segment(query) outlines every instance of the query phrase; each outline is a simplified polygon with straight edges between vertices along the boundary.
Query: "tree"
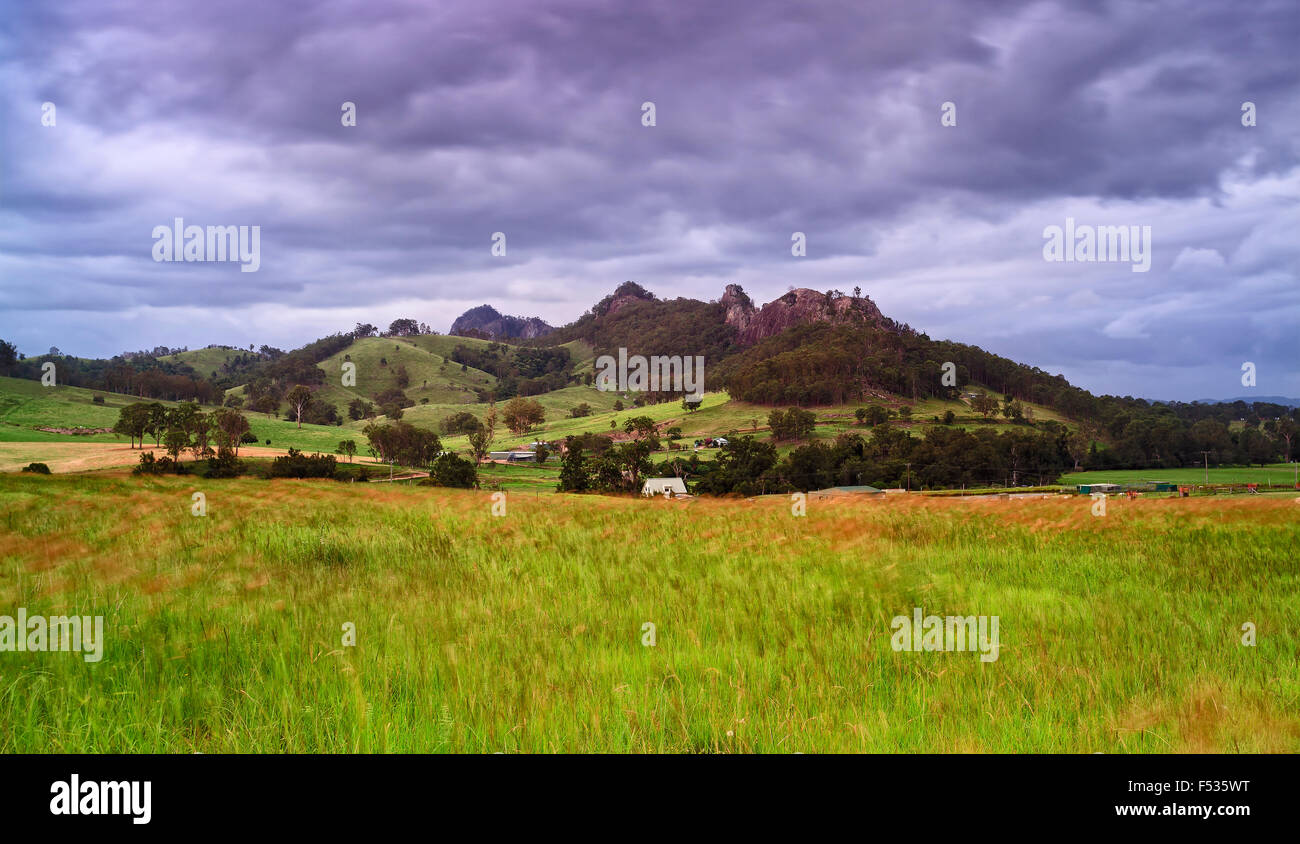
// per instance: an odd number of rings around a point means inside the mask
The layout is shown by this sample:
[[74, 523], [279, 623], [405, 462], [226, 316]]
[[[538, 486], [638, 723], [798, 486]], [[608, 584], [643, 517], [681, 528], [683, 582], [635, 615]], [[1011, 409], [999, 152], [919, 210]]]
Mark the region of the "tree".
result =
[[482, 462], [490, 450], [491, 437], [486, 426], [481, 426], [468, 435], [468, 441], [476, 463]]
[[239, 447], [250, 430], [250, 426], [246, 418], [237, 410], [233, 408], [220, 408], [211, 414], [212, 419], [219, 433], [218, 440], [219, 447], [228, 447], [237, 456]]
[[652, 418], [645, 416], [627, 418], [624, 424], [624, 431], [638, 440], [646, 440], [652, 442], [652, 448], [658, 448], [657, 428]]
[[172, 429], [178, 429], [190, 434], [194, 433], [198, 418], [202, 415], [199, 405], [193, 402], [181, 402], [167, 412], [167, 428]]
[[469, 434], [482, 427], [482, 423], [480, 423], [473, 413], [466, 411], [461, 411], [443, 419], [440, 425], [442, 433], [448, 435]]
[[196, 460], [208, 457], [213, 454], [213, 450], [210, 446], [213, 424], [209, 415], [200, 412], [195, 414], [190, 423], [190, 429], [192, 433], [192, 441], [191, 446]]
[[160, 445], [161, 439], [166, 433], [169, 427], [170, 414], [168, 409], [158, 401], [148, 404], [148, 414], [144, 431], [154, 437], [156, 446]]
[[1286, 462], [1291, 462], [1292, 458], [1292, 442], [1299, 429], [1294, 421], [1289, 417], [1282, 416], [1277, 422], [1275, 429], [1276, 436], [1283, 440], [1285, 444], [1284, 458]]
[[502, 413], [502, 418], [511, 431], [517, 435], [528, 432], [535, 426], [543, 422], [545, 418], [545, 410], [539, 402], [521, 397], [515, 397], [505, 404]]
[[376, 326], [368, 323], [357, 323], [352, 335], [355, 338], [372, 337], [378, 335], [378, 330]]
[[181, 453], [190, 446], [190, 439], [188, 434], [184, 430], [176, 429], [172, 429], [167, 432], [163, 440], [163, 448], [173, 461], [178, 461]]
[[349, 462], [352, 462], [352, 458], [357, 452], [357, 443], [350, 439], [339, 442], [336, 453], [342, 454], [348, 457]]
[[414, 467], [430, 467], [442, 449], [437, 433], [400, 422], [367, 425], [363, 430], [373, 450], [382, 462], [395, 462]]
[[591, 484], [588, 472], [586, 453], [579, 437], [570, 436], [565, 439], [565, 449], [561, 459], [561, 467], [557, 491], [564, 492], [585, 492], [591, 490]]
[[18, 361], [17, 349], [15, 345], [5, 340], [0, 340], [0, 372], [7, 372], [11, 371]]
[[983, 415], [986, 419], [998, 411], [999, 407], [999, 401], [994, 397], [984, 393], [980, 393], [973, 397], [970, 402], [971, 406], [974, 411]]
[[265, 413], [269, 419], [278, 412], [279, 406], [279, 402], [274, 395], [268, 393], [260, 396], [254, 400], [250, 406], [250, 410], [260, 413]]
[[122, 408], [119, 413], [119, 417], [113, 428], [114, 433], [127, 435], [130, 439], [132, 449], [135, 445], [135, 440], [139, 439], [143, 449], [143, 439], [148, 426], [149, 414], [149, 405], [142, 403], [134, 403]]
[[313, 399], [313, 394], [310, 388], [302, 384], [294, 386], [285, 397], [297, 419], [297, 428], [301, 429], [303, 415]]
[[768, 423], [774, 438], [778, 440], [790, 440], [801, 439], [811, 436], [815, 429], [816, 417], [814, 413], [798, 408], [790, 408], [784, 412], [778, 409], [773, 411], [769, 414]]
[[400, 318], [394, 320], [390, 325], [387, 334], [390, 336], [412, 336], [420, 334], [419, 324], [416, 320], [407, 318]]
[[589, 416], [591, 412], [591, 406], [585, 402], [578, 405], [570, 410], [570, 418], [581, 418]]

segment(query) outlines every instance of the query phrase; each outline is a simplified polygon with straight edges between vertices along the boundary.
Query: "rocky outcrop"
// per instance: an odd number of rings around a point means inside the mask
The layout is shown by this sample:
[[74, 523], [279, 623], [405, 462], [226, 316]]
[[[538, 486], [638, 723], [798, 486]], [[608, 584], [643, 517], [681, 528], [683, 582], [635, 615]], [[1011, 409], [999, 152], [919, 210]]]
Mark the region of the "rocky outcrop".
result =
[[893, 327], [869, 297], [848, 296], [837, 291], [820, 292], [805, 288], [795, 289], [757, 309], [739, 285], [729, 284], [719, 302], [724, 307], [726, 323], [736, 329], [738, 342], [742, 345], [751, 345], [778, 334], [793, 326], [823, 322], [837, 324], [868, 324], [882, 328]]
[[592, 313], [599, 317], [614, 314], [623, 307], [631, 303], [641, 301], [655, 301], [655, 296], [640, 285], [632, 281], [626, 281], [617, 287], [613, 294], [604, 298], [592, 308]]
[[485, 304], [468, 310], [453, 322], [449, 332], [453, 335], [497, 339], [531, 339], [551, 333], [555, 329], [539, 318], [533, 317], [525, 318], [500, 314], [495, 308]]

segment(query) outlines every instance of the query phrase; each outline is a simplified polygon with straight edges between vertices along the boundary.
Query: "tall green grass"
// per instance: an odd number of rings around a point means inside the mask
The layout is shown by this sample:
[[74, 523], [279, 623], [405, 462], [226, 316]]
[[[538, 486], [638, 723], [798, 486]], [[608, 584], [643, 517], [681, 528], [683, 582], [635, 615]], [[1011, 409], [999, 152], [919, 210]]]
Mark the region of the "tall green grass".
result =
[[[108, 642], [97, 665], [68, 653], [0, 653], [0, 752], [825, 752], [858, 751], [1123, 752], [1300, 750], [1298, 503], [1288, 501], [1111, 500], [1106, 517], [1092, 517], [1089, 501], [809, 501], [806, 517], [795, 517], [784, 499], [670, 502], [590, 497], [507, 495], [505, 517], [493, 516], [490, 494], [382, 484], [6, 476], [0, 479], [0, 613], [102, 614]], [[890, 619], [920, 606], [927, 614], [1000, 616], [1001, 658], [985, 664], [974, 653], [893, 652]], [[208, 516], [191, 516], [191, 493], [205, 492]], [[1239, 642], [1245, 621], [1259, 629], [1255, 648]], [[642, 646], [644, 623], [656, 624], [657, 645]], [[356, 624], [356, 647], [342, 645], [344, 623]]]

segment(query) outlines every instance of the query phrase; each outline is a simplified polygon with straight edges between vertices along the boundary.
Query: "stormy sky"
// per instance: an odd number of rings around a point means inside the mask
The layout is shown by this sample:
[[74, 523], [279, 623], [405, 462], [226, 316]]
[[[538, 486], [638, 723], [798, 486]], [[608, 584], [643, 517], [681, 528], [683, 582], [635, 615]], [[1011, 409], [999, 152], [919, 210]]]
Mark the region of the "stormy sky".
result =
[[[125, 0], [36, 4], [0, 0], [0, 335], [31, 355], [49, 349], [93, 357], [160, 345], [265, 344], [288, 348], [356, 324], [412, 316], [444, 332], [458, 313], [479, 303], [563, 325], [629, 278], [666, 297], [718, 298], [727, 283], [738, 282], [761, 304], [795, 287], [865, 291], [887, 314], [935, 337], [970, 342], [1057, 374], [1095, 392], [1179, 399], [1300, 393], [1300, 8], [1294, 0], [1199, 2], [624, 2], [240, 2], [173, 4]], [[179, 217], [193, 225], [260, 226], [260, 270], [241, 273], [238, 263], [154, 262], [154, 228]], [[1069, 218], [1082, 225], [1152, 227], [1151, 271], [1140, 274], [1123, 262], [1046, 262], [1043, 231]], [[1244, 361], [1257, 365], [1257, 387], [1241, 386]], [[807, 256], [791, 255], [792, 232], [806, 234]], [[356, 126], [343, 126], [343, 102], [356, 104]], [[493, 233], [505, 233], [506, 255], [492, 255]], [[1254, 103], [1255, 126], [1242, 126], [1244, 102]], [[943, 103], [953, 103], [956, 125], [942, 125]], [[644, 126], [645, 103], [654, 103], [654, 126]]]

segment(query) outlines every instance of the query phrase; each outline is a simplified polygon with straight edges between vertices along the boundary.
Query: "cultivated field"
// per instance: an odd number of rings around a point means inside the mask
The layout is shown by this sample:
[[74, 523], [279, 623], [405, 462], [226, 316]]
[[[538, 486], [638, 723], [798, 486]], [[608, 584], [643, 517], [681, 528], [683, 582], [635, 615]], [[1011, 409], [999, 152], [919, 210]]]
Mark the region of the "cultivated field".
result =
[[[806, 517], [794, 517], [786, 499], [666, 501], [508, 494], [505, 516], [493, 516], [490, 494], [382, 484], [7, 475], [0, 478], [0, 613], [104, 615], [107, 640], [102, 662], [88, 663], [73, 653], [0, 653], [0, 752], [610, 751], [757, 752], [909, 751], [1234, 752], [1300, 750], [1300, 562], [1300, 503], [1288, 498], [1112, 500], [1104, 517], [1092, 517], [1088, 499], [954, 501], [899, 497], [810, 502]], [[996, 662], [981, 662], [978, 654], [892, 651], [890, 620], [917, 607], [927, 614], [999, 616], [1001, 649]], [[207, 516], [191, 516], [191, 494], [206, 494]], [[1246, 621], [1257, 625], [1258, 645], [1240, 643]], [[346, 623], [356, 624], [356, 646], [341, 644]], [[654, 647], [641, 644], [647, 621], [657, 626]]]

